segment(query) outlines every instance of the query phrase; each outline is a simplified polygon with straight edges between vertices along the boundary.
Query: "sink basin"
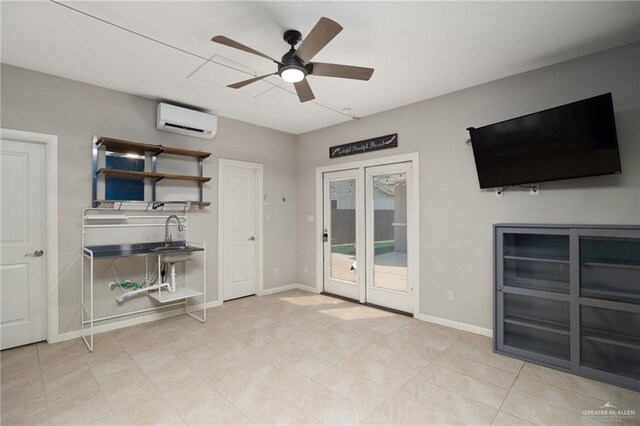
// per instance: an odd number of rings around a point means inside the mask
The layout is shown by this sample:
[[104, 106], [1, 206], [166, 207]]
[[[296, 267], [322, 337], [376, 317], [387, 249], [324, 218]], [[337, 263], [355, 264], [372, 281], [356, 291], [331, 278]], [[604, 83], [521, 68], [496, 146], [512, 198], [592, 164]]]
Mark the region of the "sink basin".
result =
[[179, 246], [162, 246], [156, 247], [151, 249], [151, 251], [158, 252], [174, 252], [179, 251], [188, 250], [191, 248], [190, 247], [186, 245], [183, 245]]

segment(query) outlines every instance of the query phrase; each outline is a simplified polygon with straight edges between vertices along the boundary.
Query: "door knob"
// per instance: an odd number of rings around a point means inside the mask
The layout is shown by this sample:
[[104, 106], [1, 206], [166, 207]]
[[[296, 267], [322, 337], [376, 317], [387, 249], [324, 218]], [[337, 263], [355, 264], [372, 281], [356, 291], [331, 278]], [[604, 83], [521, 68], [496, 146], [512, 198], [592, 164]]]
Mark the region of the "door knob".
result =
[[25, 256], [28, 257], [41, 257], [44, 253], [44, 251], [40, 249], [36, 250], [32, 253], [26, 253]]
[[253, 236], [252, 236], [247, 240], [251, 241], [255, 241], [255, 237]]

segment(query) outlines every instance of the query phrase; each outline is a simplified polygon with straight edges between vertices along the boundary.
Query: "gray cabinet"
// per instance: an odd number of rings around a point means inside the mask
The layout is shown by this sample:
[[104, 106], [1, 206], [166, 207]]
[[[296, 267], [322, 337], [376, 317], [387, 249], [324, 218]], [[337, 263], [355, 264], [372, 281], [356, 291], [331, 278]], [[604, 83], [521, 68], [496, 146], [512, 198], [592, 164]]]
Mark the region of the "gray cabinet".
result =
[[640, 390], [640, 226], [595, 226], [498, 224], [494, 226], [495, 282], [494, 348], [496, 352], [577, 374]]

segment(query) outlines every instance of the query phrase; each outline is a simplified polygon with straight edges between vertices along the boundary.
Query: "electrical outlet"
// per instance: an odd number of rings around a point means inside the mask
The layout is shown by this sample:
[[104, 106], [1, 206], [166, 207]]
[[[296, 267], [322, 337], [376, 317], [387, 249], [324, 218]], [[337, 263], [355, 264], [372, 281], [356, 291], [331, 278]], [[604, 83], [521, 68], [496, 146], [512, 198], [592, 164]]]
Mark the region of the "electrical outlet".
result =
[[453, 302], [454, 300], [454, 292], [452, 291], [447, 291], [447, 301], [449, 302]]
[[279, 274], [279, 267], [275, 267], [274, 270], [274, 271], [276, 275]]
[[308, 274], [308, 267], [306, 266], [304, 266], [303, 270], [304, 274]]

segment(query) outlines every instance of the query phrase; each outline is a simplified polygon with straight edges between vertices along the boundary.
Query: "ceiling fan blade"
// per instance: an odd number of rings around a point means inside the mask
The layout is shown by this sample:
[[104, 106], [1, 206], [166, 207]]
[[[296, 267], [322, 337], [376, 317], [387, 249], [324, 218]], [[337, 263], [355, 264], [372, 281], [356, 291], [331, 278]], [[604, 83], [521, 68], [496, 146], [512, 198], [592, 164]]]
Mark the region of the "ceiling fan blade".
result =
[[317, 23], [304, 40], [296, 51], [295, 55], [304, 62], [308, 62], [325, 46], [338, 34], [342, 31], [343, 27], [332, 20], [325, 17], [322, 17]]
[[369, 80], [374, 72], [373, 68], [344, 65], [339, 64], [319, 63], [312, 63], [312, 75], [319, 76], [344, 78], [362, 80]]
[[315, 99], [315, 97], [309, 84], [306, 78], [298, 82], [294, 83], [294, 86], [301, 103], [306, 102]]
[[272, 73], [253, 78], [228, 85], [227, 87], [231, 88], [238, 89], [255, 82], [265, 78], [272, 75], [274, 75], [277, 73]]
[[272, 61], [277, 63], [281, 62], [251, 48], [233, 40], [221, 35], [217, 35], [219, 36], [214, 36], [211, 40], [214, 42], [218, 43], [256, 55]]

